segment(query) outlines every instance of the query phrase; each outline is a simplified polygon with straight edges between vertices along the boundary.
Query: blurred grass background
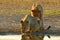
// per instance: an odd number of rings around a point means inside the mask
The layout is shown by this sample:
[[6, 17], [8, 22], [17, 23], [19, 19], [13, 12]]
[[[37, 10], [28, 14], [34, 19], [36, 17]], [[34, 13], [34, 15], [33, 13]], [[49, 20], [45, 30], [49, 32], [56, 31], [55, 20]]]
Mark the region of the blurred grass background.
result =
[[40, 4], [43, 8], [44, 10], [43, 9], [44, 14], [60, 14], [60, 0], [0, 0], [0, 14], [26, 14], [31, 12], [31, 7], [32, 5], [38, 3], [36, 4]]
[[[20, 26], [19, 24], [22, 17], [25, 16], [25, 14], [29, 14], [31, 12], [31, 8], [33, 4], [36, 4], [37, 3], [37, 4], [40, 4], [43, 7], [43, 13], [44, 13], [44, 25], [46, 29], [50, 25], [52, 26], [51, 30], [54, 30], [53, 32], [58, 32], [59, 31], [60, 32], [60, 15], [59, 14], [60, 14], [60, 0], [0, 0], [0, 32], [19, 32], [20, 31]], [[24, 15], [23, 14], [24, 14]], [[45, 15], [46, 14], [46, 15]]]

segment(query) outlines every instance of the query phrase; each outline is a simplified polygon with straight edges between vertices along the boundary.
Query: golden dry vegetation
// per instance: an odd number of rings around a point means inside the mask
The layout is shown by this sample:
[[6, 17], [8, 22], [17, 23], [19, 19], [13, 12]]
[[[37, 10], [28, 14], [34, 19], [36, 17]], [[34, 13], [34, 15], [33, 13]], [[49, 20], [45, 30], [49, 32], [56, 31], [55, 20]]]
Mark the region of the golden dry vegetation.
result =
[[[3, 13], [3, 14], [8, 13], [29, 13], [31, 9], [31, 7], [33, 4], [34, 2], [34, 4], [38, 3], [38, 4], [42, 5], [43, 9], [45, 10], [50, 10], [54, 11], [54, 12], [58, 10], [60, 13], [60, 0], [0, 0], [0, 14]], [[51, 11], [47, 11], [49, 12]]]

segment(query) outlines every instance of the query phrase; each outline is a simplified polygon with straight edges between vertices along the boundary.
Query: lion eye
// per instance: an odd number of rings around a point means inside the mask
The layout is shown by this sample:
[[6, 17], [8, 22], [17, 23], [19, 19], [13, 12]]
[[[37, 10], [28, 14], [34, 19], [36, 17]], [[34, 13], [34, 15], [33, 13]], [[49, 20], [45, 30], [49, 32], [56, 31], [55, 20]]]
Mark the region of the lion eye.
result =
[[23, 23], [22, 19], [20, 22], [21, 23]]

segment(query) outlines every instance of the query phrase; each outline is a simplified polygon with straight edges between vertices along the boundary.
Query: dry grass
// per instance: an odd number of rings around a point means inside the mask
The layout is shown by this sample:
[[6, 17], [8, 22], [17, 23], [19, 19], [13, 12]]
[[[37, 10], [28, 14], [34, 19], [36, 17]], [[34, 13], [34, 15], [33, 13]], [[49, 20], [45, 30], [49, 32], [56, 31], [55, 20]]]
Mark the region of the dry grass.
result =
[[35, 0], [0, 0], [0, 14], [21, 14], [19, 13], [23, 14], [21, 13], [25, 14], [30, 13], [31, 7], [33, 4], [34, 2], [34, 4], [39, 3], [41, 6], [42, 4], [42, 6], [44, 10], [44, 14], [60, 14], [60, 1], [59, 3], [60, 0], [37, 0], [39, 1]]
[[[59, 3], [60, 0], [37, 0], [39, 1], [35, 0], [0, 0], [0, 13], [5, 13], [3, 14], [8, 13], [29, 13], [31, 9], [32, 4], [35, 3], [36, 4], [37, 3], [41, 4], [44, 10], [49, 10], [53, 10], [52, 11], [55, 12], [54, 10], [59, 10], [60, 13], [60, 1]], [[43, 12], [47, 13], [48, 12], [52, 13], [49, 11], [45, 12], [45, 11]], [[27, 12], [27, 10], [28, 10], [28, 11]], [[59, 11], [57, 11], [57, 12], [58, 12]]]

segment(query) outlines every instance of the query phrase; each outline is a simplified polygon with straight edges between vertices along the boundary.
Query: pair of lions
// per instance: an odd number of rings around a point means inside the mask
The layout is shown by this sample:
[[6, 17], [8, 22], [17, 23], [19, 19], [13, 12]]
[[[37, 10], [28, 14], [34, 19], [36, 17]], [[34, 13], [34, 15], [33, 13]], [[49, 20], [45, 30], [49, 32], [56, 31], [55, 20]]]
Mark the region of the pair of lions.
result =
[[43, 21], [42, 17], [43, 9], [40, 5], [33, 5], [31, 10], [31, 14], [26, 15], [25, 17], [21, 19], [20, 24], [20, 31], [22, 34], [25, 33], [27, 34], [22, 35], [22, 39], [20, 40], [43, 40], [44, 36], [44, 34], [40, 35], [32, 35], [27, 33], [39, 32], [43, 33], [44, 31], [43, 25]]
[[21, 32], [36, 32], [41, 31], [41, 32], [45, 29], [42, 27], [40, 27], [40, 20], [36, 18], [32, 17], [29, 13], [29, 15], [27, 15], [23, 18], [22, 19], [20, 22], [20, 28]]
[[[42, 27], [40, 27], [40, 22], [39, 24], [40, 20], [36, 18], [33, 18], [30, 14], [28, 15], [27, 15], [23, 18], [22, 19], [20, 22], [20, 29], [21, 33], [31, 32], [29, 33], [33, 32], [37, 32], [40, 31], [38, 32], [42, 31], [40, 32], [44, 31], [44, 28]], [[43, 40], [44, 36], [45, 35], [37, 35], [39, 36], [34, 35], [30, 35], [26, 34], [27, 35], [22, 35], [22, 39], [20, 40]]]
[[[20, 31], [22, 34], [25, 33], [27, 34], [22, 35], [22, 39], [20, 40], [43, 40], [44, 36], [43, 31], [44, 33], [45, 28], [44, 30], [43, 24], [43, 20], [42, 16], [43, 12], [43, 8], [39, 5], [35, 5], [37, 6], [33, 5], [31, 10], [31, 14], [26, 15], [25, 17], [21, 19], [20, 24]], [[33, 35], [35, 34], [32, 35], [27, 33], [33, 33], [34, 32], [39, 32], [43, 34], [41, 35]], [[49, 27], [45, 30], [47, 30], [51, 27]], [[48, 36], [49, 38], [49, 35]]]
[[[39, 20], [35, 19], [29, 15], [26, 15], [24, 18], [22, 18], [22, 20], [20, 21], [20, 31], [21, 31], [21, 33], [26, 33], [26, 32], [30, 32], [31, 33], [31, 32], [36, 32], [37, 31], [38, 32], [39, 31], [39, 32], [44, 32], [45, 29], [43, 27], [41, 27], [38, 25], [38, 27], [36, 25], [39, 24]], [[44, 39], [44, 34], [41, 35], [29, 35], [29, 34], [22, 35], [22, 39], [21, 40], [43, 40]], [[50, 28], [50, 26], [46, 30], [48, 30]], [[49, 39], [50, 37], [49, 35], [47, 35]], [[31, 25], [30, 23], [32, 23]], [[34, 26], [35, 26], [35, 29]], [[30, 20], [31, 20], [31, 21]], [[30, 22], [29, 22], [30, 21]], [[35, 24], [34, 24], [35, 23]]]

